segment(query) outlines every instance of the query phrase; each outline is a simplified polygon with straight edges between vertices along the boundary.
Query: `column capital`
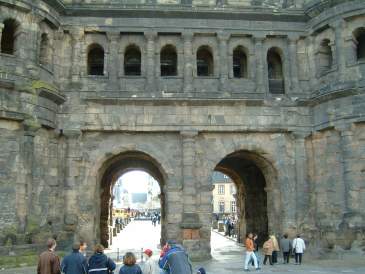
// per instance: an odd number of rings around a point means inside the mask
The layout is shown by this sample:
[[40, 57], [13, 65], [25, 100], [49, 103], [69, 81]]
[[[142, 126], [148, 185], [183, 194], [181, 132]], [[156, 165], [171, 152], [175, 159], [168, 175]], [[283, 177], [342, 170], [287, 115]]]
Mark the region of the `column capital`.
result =
[[222, 31], [217, 33], [217, 37], [220, 42], [223, 41], [228, 41], [231, 35], [229, 34], [231, 33], [227, 33]]
[[194, 37], [194, 33], [191, 31], [184, 31], [182, 32], [182, 36], [184, 40], [185, 41], [192, 41]]
[[180, 135], [184, 138], [188, 138], [192, 139], [196, 137], [199, 133], [197, 130], [186, 130], [184, 131], [180, 131]]
[[106, 32], [106, 35], [110, 43], [111, 42], [118, 42], [118, 41], [120, 37], [120, 32]]
[[84, 37], [85, 33], [83, 28], [80, 28], [74, 27], [70, 29], [69, 32], [70, 35], [72, 40], [79, 41], [81, 41]]
[[299, 41], [300, 36], [297, 34], [289, 34], [287, 37], [287, 38], [289, 42], [289, 44], [292, 44], [297, 43], [298, 39]]
[[335, 29], [339, 30], [343, 29], [346, 25], [346, 21], [344, 19], [340, 18], [340, 19], [335, 20], [329, 23], [329, 25], [331, 28], [337, 30]]
[[156, 39], [157, 37], [157, 32], [155, 31], [147, 31], [143, 33], [145, 34], [144, 35], [147, 39], [148, 40], [150, 41]]
[[296, 139], [304, 139], [311, 135], [313, 133], [310, 131], [295, 131], [297, 132], [292, 132], [292, 136]]
[[63, 30], [61, 29], [57, 30], [54, 34], [54, 39], [57, 40], [63, 40], [65, 34]]
[[62, 132], [64, 133], [62, 134], [68, 138], [72, 138], [75, 139], [79, 138], [82, 134], [82, 131], [79, 129], [64, 129]]

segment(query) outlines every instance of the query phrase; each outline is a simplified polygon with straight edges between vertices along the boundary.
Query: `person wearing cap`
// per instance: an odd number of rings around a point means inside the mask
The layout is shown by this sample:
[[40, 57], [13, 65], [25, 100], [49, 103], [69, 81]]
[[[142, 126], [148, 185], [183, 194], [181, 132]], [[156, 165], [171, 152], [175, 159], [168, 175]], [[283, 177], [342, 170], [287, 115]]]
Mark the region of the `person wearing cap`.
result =
[[81, 246], [80, 242], [78, 242], [73, 244], [72, 249], [72, 253], [66, 256], [63, 260], [61, 265], [61, 269], [63, 273], [68, 274], [87, 274], [87, 261], [85, 257], [80, 251], [80, 246]]
[[143, 274], [155, 274], [159, 273], [158, 269], [157, 268], [157, 264], [152, 258], [153, 253], [152, 250], [148, 249], [147, 249], [142, 253], [144, 253], [144, 257], [145, 261], [143, 265], [141, 265], [142, 270]]
[[160, 268], [163, 270], [168, 274], [192, 274], [192, 266], [188, 257], [188, 255], [185, 251], [181, 245], [176, 244], [176, 242], [171, 240], [167, 242], [168, 251], [164, 254], [164, 256], [160, 258], [159, 263]]

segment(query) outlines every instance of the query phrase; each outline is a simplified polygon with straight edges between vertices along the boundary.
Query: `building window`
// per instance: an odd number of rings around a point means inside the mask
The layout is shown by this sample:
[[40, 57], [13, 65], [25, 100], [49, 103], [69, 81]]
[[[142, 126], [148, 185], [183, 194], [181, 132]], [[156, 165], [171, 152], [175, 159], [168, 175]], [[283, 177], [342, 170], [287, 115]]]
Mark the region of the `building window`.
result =
[[49, 42], [48, 35], [45, 33], [44, 32], [41, 36], [40, 48], [39, 59], [39, 63], [43, 65], [46, 65], [50, 63], [49, 48]]
[[218, 194], [223, 195], [225, 192], [225, 185], [218, 185]]
[[128, 76], [140, 76], [141, 74], [141, 53], [140, 49], [136, 46], [128, 46], [125, 52], [124, 61], [124, 74]]
[[356, 30], [355, 30], [353, 35], [355, 40], [356, 46], [356, 58], [358, 61], [360, 60], [364, 61], [365, 59], [365, 28], [360, 28]]
[[282, 61], [281, 57], [279, 53], [279, 49], [275, 48], [271, 48], [268, 52], [267, 57], [269, 88], [269, 92], [275, 94], [283, 94], [284, 92], [284, 83], [283, 70]]
[[176, 76], [177, 74], [177, 55], [175, 47], [174, 48], [172, 45], [168, 45], [162, 48], [160, 55], [160, 66], [161, 76]]
[[236, 194], [236, 186], [232, 183], [230, 186], [230, 194], [232, 195]]
[[319, 73], [321, 74], [325, 73], [331, 69], [332, 67], [333, 59], [332, 50], [330, 44], [330, 40], [328, 39], [324, 39], [321, 43], [319, 50], [317, 54], [317, 59], [319, 66]]
[[236, 213], [236, 201], [231, 201], [231, 213]]
[[2, 31], [1, 44], [1, 53], [3, 53], [13, 55], [15, 51], [15, 36], [17, 28], [16, 20], [12, 19], [8, 19], [3, 22], [4, 26], [4, 27]]
[[198, 49], [197, 54], [197, 75], [200, 76], [213, 76], [214, 72], [213, 61], [213, 57], [210, 49], [207, 46], [203, 46]]
[[244, 51], [243, 47], [239, 46], [240, 47], [235, 48], [233, 52], [233, 72], [234, 78], [247, 78], [247, 57]]
[[88, 71], [88, 75], [104, 75], [104, 50], [101, 46], [97, 44], [92, 44], [94, 45], [89, 46], [88, 57], [87, 61], [88, 67], [87, 65]]
[[224, 201], [220, 201], [219, 204], [219, 213], [224, 213], [225, 211], [225, 202]]

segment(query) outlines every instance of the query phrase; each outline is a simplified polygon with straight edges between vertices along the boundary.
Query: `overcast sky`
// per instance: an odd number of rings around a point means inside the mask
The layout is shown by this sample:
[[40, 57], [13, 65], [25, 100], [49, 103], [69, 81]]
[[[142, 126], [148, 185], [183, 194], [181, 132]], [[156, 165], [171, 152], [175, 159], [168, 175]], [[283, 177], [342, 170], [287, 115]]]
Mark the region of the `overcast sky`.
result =
[[120, 179], [122, 183], [124, 188], [128, 190], [129, 193], [140, 193], [147, 192], [148, 187], [148, 183], [151, 179], [153, 182], [153, 193], [160, 193], [160, 188], [158, 182], [152, 177], [147, 173], [143, 171], [131, 171], [126, 173], [117, 180], [119, 181]]

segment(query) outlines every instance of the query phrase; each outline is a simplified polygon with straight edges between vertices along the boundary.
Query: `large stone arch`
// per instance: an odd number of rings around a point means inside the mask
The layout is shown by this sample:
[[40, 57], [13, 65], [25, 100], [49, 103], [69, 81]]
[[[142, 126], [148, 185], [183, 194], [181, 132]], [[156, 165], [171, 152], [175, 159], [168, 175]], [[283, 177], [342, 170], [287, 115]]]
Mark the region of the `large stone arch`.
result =
[[125, 151], [110, 158], [104, 162], [99, 171], [99, 177], [98, 181], [100, 184], [100, 190], [98, 199], [100, 202], [99, 206], [100, 214], [98, 214], [99, 219], [96, 225], [100, 225], [97, 233], [97, 237], [103, 245], [108, 246], [110, 234], [109, 230], [111, 212], [110, 211], [112, 207], [112, 190], [114, 185], [118, 178], [127, 172], [134, 170], [141, 170], [147, 172], [159, 182], [161, 191], [161, 216], [162, 214], [161, 223], [161, 242], [164, 241], [163, 237], [165, 229], [165, 208], [164, 187], [166, 183], [167, 176], [160, 163], [154, 158], [147, 153], [135, 150]]

